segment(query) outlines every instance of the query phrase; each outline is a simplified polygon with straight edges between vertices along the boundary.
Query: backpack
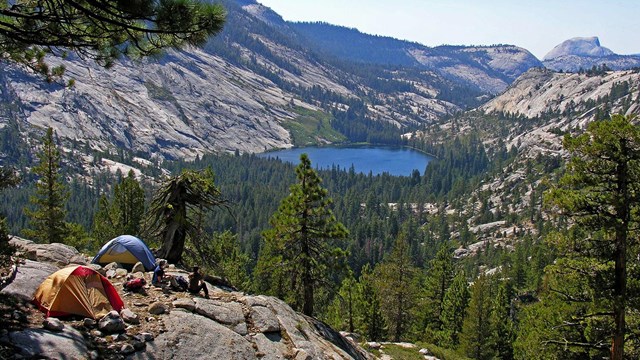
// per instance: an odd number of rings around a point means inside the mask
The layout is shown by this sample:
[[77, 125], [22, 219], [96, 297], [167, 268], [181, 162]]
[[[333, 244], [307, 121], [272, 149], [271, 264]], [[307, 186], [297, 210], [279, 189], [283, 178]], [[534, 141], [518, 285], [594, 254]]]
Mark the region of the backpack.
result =
[[130, 291], [136, 291], [142, 288], [146, 283], [145, 279], [143, 278], [135, 278], [125, 282], [123, 286], [125, 290]]
[[176, 276], [175, 281], [176, 279], [176, 282], [182, 291], [186, 290], [188, 287], [188, 281], [182, 276]]

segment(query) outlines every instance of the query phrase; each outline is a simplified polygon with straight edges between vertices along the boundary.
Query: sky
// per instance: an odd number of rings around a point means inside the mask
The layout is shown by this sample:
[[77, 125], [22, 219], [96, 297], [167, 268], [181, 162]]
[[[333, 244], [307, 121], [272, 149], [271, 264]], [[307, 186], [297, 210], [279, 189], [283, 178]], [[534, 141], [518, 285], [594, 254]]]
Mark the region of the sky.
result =
[[414, 41], [429, 46], [448, 45], [477, 45], [510, 44], [525, 48], [540, 59], [555, 46], [570, 38], [598, 36], [601, 44], [618, 54], [640, 54], [640, 0], [321, 0], [256, 0], [262, 4], [269, 7], [289, 21], [321, 21], [357, 29], [364, 33], [388, 36], [404, 40]]

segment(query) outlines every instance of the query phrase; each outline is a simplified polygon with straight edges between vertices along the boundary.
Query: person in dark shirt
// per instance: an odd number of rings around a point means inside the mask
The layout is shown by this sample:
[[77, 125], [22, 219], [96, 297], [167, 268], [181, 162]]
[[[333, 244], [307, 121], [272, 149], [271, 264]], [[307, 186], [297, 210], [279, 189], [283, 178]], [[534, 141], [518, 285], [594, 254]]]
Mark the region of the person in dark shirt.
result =
[[164, 280], [165, 275], [164, 268], [165, 268], [167, 263], [166, 260], [160, 260], [158, 264], [155, 268], [153, 272], [152, 281], [152, 285], [159, 287], [160, 287], [162, 283]]
[[209, 298], [208, 290], [206, 284], [203, 280], [203, 276], [199, 271], [199, 267], [194, 265], [193, 271], [189, 276], [189, 282], [188, 291], [193, 294], [199, 294], [202, 289], [204, 292], [205, 298]]

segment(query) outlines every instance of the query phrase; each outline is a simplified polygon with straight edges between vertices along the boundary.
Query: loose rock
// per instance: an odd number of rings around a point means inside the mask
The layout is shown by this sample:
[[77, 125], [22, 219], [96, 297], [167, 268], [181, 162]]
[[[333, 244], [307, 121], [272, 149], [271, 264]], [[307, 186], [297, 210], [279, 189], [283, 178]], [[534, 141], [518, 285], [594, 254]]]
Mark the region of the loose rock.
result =
[[143, 332], [138, 335], [142, 340], [146, 342], [153, 341], [154, 339], [154, 338], [153, 334], [147, 332]]
[[181, 298], [173, 302], [173, 306], [176, 308], [182, 308], [192, 312], [194, 311], [196, 306], [194, 301], [192, 299], [186, 298]]
[[115, 311], [111, 311], [101, 319], [98, 323], [98, 329], [103, 332], [110, 333], [119, 332], [125, 329], [125, 324], [119, 314]]
[[115, 276], [118, 278], [125, 277], [128, 273], [129, 272], [125, 269], [121, 268], [115, 270]]
[[124, 322], [130, 324], [139, 324], [140, 322], [139, 316], [128, 308], [124, 308], [120, 313], [120, 315]]
[[125, 355], [133, 354], [137, 350], [130, 344], [125, 344], [120, 348], [120, 352]]
[[131, 343], [135, 350], [136, 351], [140, 351], [145, 349], [146, 347], [146, 342], [137, 340], [135, 340], [131, 342]]
[[133, 273], [141, 272], [144, 273], [145, 271], [144, 265], [140, 262], [137, 262], [133, 267], [131, 271]]
[[49, 317], [44, 320], [43, 325], [45, 329], [58, 332], [63, 330], [64, 328], [64, 324], [58, 319]]
[[122, 268], [122, 266], [120, 264], [113, 262], [104, 266], [103, 268], [105, 271], [119, 269], [117, 268]]
[[149, 306], [148, 311], [150, 314], [157, 315], [163, 314], [167, 312], [168, 312], [168, 306], [165, 304], [161, 302], [155, 302], [150, 305]]

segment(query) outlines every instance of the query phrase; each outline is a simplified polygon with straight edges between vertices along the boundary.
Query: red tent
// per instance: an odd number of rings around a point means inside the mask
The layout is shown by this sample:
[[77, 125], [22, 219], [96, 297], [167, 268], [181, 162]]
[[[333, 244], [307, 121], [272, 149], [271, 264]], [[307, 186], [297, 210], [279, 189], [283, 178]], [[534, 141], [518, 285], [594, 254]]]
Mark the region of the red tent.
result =
[[47, 277], [35, 292], [33, 301], [39, 308], [49, 316], [81, 315], [96, 319], [105, 315], [112, 310], [120, 311], [124, 306], [123, 301], [109, 280], [92, 269], [81, 265], [64, 268]]

